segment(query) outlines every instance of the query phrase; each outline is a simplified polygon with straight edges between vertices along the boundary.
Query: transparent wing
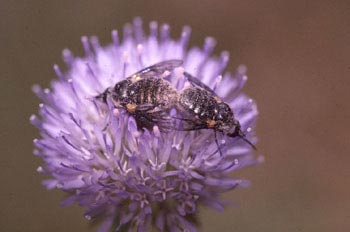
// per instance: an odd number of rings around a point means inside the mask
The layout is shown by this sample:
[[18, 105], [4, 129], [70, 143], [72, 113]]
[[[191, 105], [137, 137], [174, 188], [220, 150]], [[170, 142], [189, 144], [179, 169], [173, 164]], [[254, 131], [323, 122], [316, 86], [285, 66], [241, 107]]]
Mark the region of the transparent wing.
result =
[[161, 75], [166, 71], [170, 71], [169, 72], [182, 65], [183, 61], [181, 60], [171, 59], [173, 60], [168, 60], [157, 63], [151, 66], [145, 68], [130, 76], [129, 78], [134, 78], [132, 77], [138, 76], [142, 78], [155, 77], [157, 77]]
[[217, 96], [217, 94], [208, 86], [202, 82], [197, 78], [186, 72], [184, 72], [184, 76], [186, 77], [189, 82], [195, 86], [199, 87], [211, 93], [215, 96]]
[[151, 131], [156, 124], [161, 132], [165, 132], [169, 131], [173, 127], [173, 123], [171, 118], [168, 113], [164, 110], [160, 108], [156, 107], [153, 104], [147, 103], [137, 106], [136, 110], [133, 114], [135, 118], [137, 124], [138, 130], [142, 130], [145, 128]]

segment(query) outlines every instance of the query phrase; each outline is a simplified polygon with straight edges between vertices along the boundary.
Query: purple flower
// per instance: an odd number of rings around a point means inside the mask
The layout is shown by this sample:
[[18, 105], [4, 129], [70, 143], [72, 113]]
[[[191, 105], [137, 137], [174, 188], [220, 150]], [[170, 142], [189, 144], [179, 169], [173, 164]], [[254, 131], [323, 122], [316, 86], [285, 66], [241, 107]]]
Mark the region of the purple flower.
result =
[[120, 42], [117, 30], [112, 32], [113, 43], [104, 47], [99, 44], [97, 37], [81, 37], [85, 52], [85, 57], [74, 57], [69, 50], [63, 50], [63, 58], [69, 68], [63, 73], [56, 64], [54, 68], [59, 79], [52, 82], [50, 89], [44, 89], [34, 85], [33, 90], [42, 102], [39, 111], [39, 117], [32, 115], [30, 121], [40, 130], [41, 138], [33, 140], [36, 147], [34, 153], [43, 159], [45, 163], [38, 171], [51, 177], [43, 182], [48, 189], [60, 188], [70, 195], [61, 205], [77, 203], [86, 209], [85, 216], [88, 220], [98, 218], [103, 220], [99, 231], [109, 231], [129, 230], [146, 231], [153, 227], [163, 231], [197, 231], [198, 205], [204, 205], [222, 211], [224, 202], [219, 199], [220, 194], [238, 187], [247, 186], [247, 181], [230, 178], [228, 175], [233, 171], [261, 161], [253, 155], [251, 146], [238, 137], [233, 138], [217, 133], [223, 155], [219, 154], [213, 130], [180, 131], [174, 130], [162, 134], [155, 125], [153, 131], [137, 131], [136, 120], [123, 110], [115, 109], [111, 103], [104, 107], [96, 103], [96, 97], [104, 90], [143, 68], [161, 61], [172, 59], [183, 59], [183, 67], [173, 70], [171, 80], [174, 87], [181, 88], [179, 83], [184, 80], [182, 69], [190, 73], [215, 90], [218, 95], [231, 106], [236, 119], [240, 121], [242, 130], [253, 144], [256, 140], [253, 130], [257, 114], [256, 106], [253, 100], [242, 94], [241, 90], [247, 79], [244, 67], [240, 67], [234, 76], [224, 70], [229, 59], [228, 52], [222, 52], [219, 58], [210, 56], [216, 41], [212, 38], [206, 38], [203, 48], [194, 47], [188, 50], [187, 45], [191, 31], [189, 27], [184, 27], [180, 38], [175, 40], [169, 37], [170, 29], [166, 24], [161, 26], [158, 35], [158, 24], [151, 21], [149, 35], [144, 35], [141, 19], [135, 19], [132, 25], [125, 25], [123, 32], [123, 37]]

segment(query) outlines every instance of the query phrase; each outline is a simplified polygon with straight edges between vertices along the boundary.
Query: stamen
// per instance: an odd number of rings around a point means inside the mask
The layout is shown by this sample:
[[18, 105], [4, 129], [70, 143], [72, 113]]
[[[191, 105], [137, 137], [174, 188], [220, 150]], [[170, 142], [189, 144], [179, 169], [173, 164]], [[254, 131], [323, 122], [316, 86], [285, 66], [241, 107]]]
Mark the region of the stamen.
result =
[[261, 155], [262, 156], [258, 156], [257, 161], [258, 163], [262, 163], [265, 162], [265, 157]]
[[129, 61], [129, 59], [128, 52], [126, 51], [123, 52], [123, 58], [122, 56], [123, 62], [123, 77], [127, 76], [126, 75], [126, 71]]
[[38, 119], [36, 115], [32, 115], [31, 114], [30, 119], [31, 124], [40, 129], [44, 128], [42, 126], [42, 122]]
[[80, 149], [73, 144], [70, 140], [65, 137], [67, 136], [62, 135], [61, 137], [64, 141], [64, 142], [74, 149], [78, 151], [82, 151]]
[[239, 164], [239, 163], [238, 159], [234, 159], [232, 163], [227, 166], [222, 168], [221, 170], [224, 171], [230, 170], [230, 169], [235, 167], [236, 169], [237, 167]]
[[41, 146], [42, 144], [40, 140], [36, 138], [34, 140], [33, 138], [33, 143], [38, 146], [42, 147], [44, 146]]
[[167, 24], [163, 24], [161, 28], [161, 41], [164, 42], [168, 40], [169, 40], [170, 32], [170, 26]]
[[76, 90], [72, 79], [68, 79], [69, 86], [70, 86], [73, 93], [76, 101], [79, 102], [80, 102], [78, 95]]
[[41, 100], [43, 96], [42, 92], [43, 94], [42, 88], [38, 85], [36, 84], [32, 86], [32, 90]]
[[160, 138], [160, 134], [161, 136], [159, 128], [156, 124], [153, 128], [153, 132], [156, 137]]
[[65, 81], [65, 80], [64, 76], [59, 67], [56, 63], [53, 67], [54, 71], [56, 75], [61, 81]]
[[113, 114], [115, 117], [119, 117], [120, 113], [120, 111], [116, 108], [114, 109], [113, 110]]
[[187, 26], [184, 26], [182, 30], [181, 38], [180, 42], [181, 46], [184, 50], [187, 48], [188, 43], [191, 33], [191, 27]]
[[175, 81], [175, 85], [177, 89], [182, 89], [184, 84], [184, 73], [185, 71], [183, 67], [179, 67], [174, 70]]
[[89, 62], [86, 62], [86, 65], [88, 69], [88, 71], [96, 80], [97, 78]]
[[253, 99], [250, 98], [248, 101], [248, 107], [252, 107], [250, 106], [254, 103]]
[[90, 38], [90, 42], [93, 48], [95, 53], [97, 53], [98, 49], [99, 50], [101, 46], [100, 45], [99, 40], [97, 36], [93, 36]]
[[217, 41], [212, 37], [207, 37], [205, 40], [204, 44], [203, 49], [206, 55], [209, 56], [213, 51], [216, 45]]
[[62, 51], [62, 55], [63, 59], [67, 66], [71, 66], [74, 60], [74, 58], [72, 53], [69, 49], [65, 49]]
[[247, 67], [244, 65], [239, 65], [238, 69], [237, 70], [238, 73], [242, 75], [245, 75], [247, 71]]
[[86, 56], [90, 56], [92, 54], [90, 46], [88, 39], [88, 37], [86, 36], [82, 36], [81, 39], [82, 44], [85, 52]]
[[119, 37], [118, 32], [117, 30], [113, 30], [111, 33], [112, 40], [115, 47], [118, 48], [119, 46]]
[[150, 31], [150, 37], [153, 38], [157, 38], [158, 34], [158, 23], [156, 21], [152, 21], [152, 23], [151, 21], [149, 25]]
[[226, 67], [228, 63], [229, 59], [229, 52], [225, 51], [223, 51], [220, 56], [220, 62], [219, 67], [217, 71], [217, 75], [221, 74], [222, 72]]
[[245, 75], [244, 75], [240, 77], [240, 80], [238, 80], [238, 84], [234, 89], [231, 94], [231, 95], [235, 97], [241, 90], [244, 86], [248, 79], [249, 78]]
[[35, 149], [34, 148], [33, 153], [35, 156], [41, 156], [42, 154], [39, 150]]
[[174, 148], [179, 151], [181, 148], [181, 144], [177, 143], [179, 144], [174, 144], [176, 143], [172, 144], [172, 148]]
[[139, 62], [140, 68], [144, 67], [143, 63], [142, 56], [144, 49], [142, 44], [138, 44], [137, 47], [138, 60]]
[[133, 22], [134, 27], [134, 31], [136, 40], [136, 42], [141, 43], [139, 42], [143, 41], [143, 34], [142, 21], [140, 17], [136, 17]]
[[139, 138], [142, 134], [142, 132], [137, 130], [132, 134], [136, 137], [134, 138]]
[[71, 112], [70, 114], [69, 112], [69, 116], [70, 118], [74, 123], [75, 124], [79, 127], [81, 128], [81, 120], [78, 121]]
[[124, 27], [123, 28], [123, 40], [124, 42], [130, 40], [132, 37], [133, 29], [132, 31], [132, 26], [129, 22], [127, 25], [126, 23]]
[[60, 117], [56, 117], [58, 116], [54, 114], [56, 113], [51, 112], [48, 107], [47, 107], [42, 103], [39, 104], [40, 112], [40, 113], [43, 117], [46, 116], [49, 118], [60, 121], [61, 119]]
[[222, 81], [222, 75], [221, 75], [217, 76], [217, 78], [215, 80], [215, 84], [213, 88], [213, 92], [214, 91], [218, 88]]
[[98, 107], [96, 100], [96, 98], [93, 98], [91, 99], [95, 110], [98, 114], [100, 117], [102, 114], [102, 113], [100, 109], [100, 107]]
[[37, 168], [37, 172], [40, 173], [44, 173], [44, 169], [40, 166]]
[[98, 78], [91, 66], [90, 63], [91, 62], [86, 62], [87, 68], [90, 75], [87, 75], [87, 78], [91, 79], [90, 80], [94, 85], [95, 86], [98, 88], [102, 88], [101, 83], [100, 83]]
[[199, 65], [197, 72], [198, 75], [201, 75], [206, 62], [213, 51], [216, 45], [216, 40], [212, 37], [207, 37], [204, 42], [203, 48], [204, 56], [203, 60], [202, 61]]

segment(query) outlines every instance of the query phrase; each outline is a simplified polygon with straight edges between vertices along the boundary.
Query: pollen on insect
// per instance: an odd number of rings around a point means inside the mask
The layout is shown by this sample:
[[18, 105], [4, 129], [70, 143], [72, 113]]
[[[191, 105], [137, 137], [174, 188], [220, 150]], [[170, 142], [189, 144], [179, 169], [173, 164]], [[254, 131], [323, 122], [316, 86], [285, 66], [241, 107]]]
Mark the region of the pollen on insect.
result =
[[214, 128], [216, 124], [217, 123], [213, 120], [208, 120], [206, 121], [208, 128]]
[[134, 113], [136, 110], [137, 105], [136, 104], [132, 104], [128, 103], [126, 106], [127, 111], [130, 113]]
[[164, 78], [170, 75], [171, 73], [171, 72], [166, 70], [161, 76], [161, 78]]
[[218, 96], [214, 96], [214, 100], [215, 99], [217, 103], [222, 103], [222, 101]]
[[135, 75], [137, 74], [133, 75], [130, 79], [132, 82], [133, 83], [137, 82], [137, 81], [141, 80], [141, 79], [140, 75]]

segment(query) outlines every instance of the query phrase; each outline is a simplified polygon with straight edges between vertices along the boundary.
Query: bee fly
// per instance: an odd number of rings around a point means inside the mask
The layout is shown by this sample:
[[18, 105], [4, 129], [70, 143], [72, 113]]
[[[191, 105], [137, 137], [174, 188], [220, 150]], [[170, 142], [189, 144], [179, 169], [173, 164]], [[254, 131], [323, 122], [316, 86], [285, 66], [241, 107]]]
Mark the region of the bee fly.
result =
[[170, 109], [176, 104], [177, 96], [177, 90], [166, 80], [163, 77], [167, 75], [173, 70], [182, 64], [182, 60], [167, 60], [145, 68], [119, 82], [113, 87], [108, 88], [102, 93], [95, 97], [105, 103], [107, 103], [107, 98], [110, 99], [116, 108], [124, 108], [128, 113], [134, 117], [139, 130], [147, 129], [151, 131], [156, 124], [161, 131], [166, 131], [172, 128], [172, 120], [169, 114]]
[[239, 137], [249, 144], [252, 148], [256, 150], [256, 148], [246, 137], [242, 131], [239, 121], [234, 118], [234, 114], [229, 105], [219, 98], [215, 92], [210, 88], [199, 80], [188, 73], [184, 71], [184, 75], [193, 86], [184, 89], [180, 92], [177, 107], [178, 111], [184, 114], [184, 118], [177, 118], [187, 123], [185, 130], [189, 131], [193, 130], [208, 129], [213, 129], [215, 134], [215, 141], [221, 154], [222, 154], [220, 148], [217, 138], [217, 132], [221, 132], [230, 137]]
[[[139, 130], [147, 129], [151, 131], [156, 124], [162, 132], [171, 130], [169, 129], [190, 131], [204, 129], [213, 129], [215, 134], [215, 141], [221, 154], [220, 147], [217, 138], [217, 132], [221, 132], [230, 137], [239, 137], [249, 144], [252, 148], [256, 149], [254, 145], [248, 140], [242, 131], [239, 121], [234, 118], [234, 114], [229, 105], [221, 100], [213, 90], [199, 80], [188, 73], [184, 71], [184, 75], [193, 86], [178, 91], [170, 82], [163, 78], [169, 74], [165, 71], [171, 72], [182, 64], [182, 60], [167, 60], [145, 68], [119, 82], [114, 86], [108, 88], [95, 98], [105, 103], [110, 99], [116, 108], [124, 108], [130, 115], [134, 116], [137, 126]], [[184, 122], [185, 128], [180, 130], [181, 125], [174, 125], [175, 119]], [[177, 112], [177, 116], [170, 117], [169, 111], [174, 108]]]

